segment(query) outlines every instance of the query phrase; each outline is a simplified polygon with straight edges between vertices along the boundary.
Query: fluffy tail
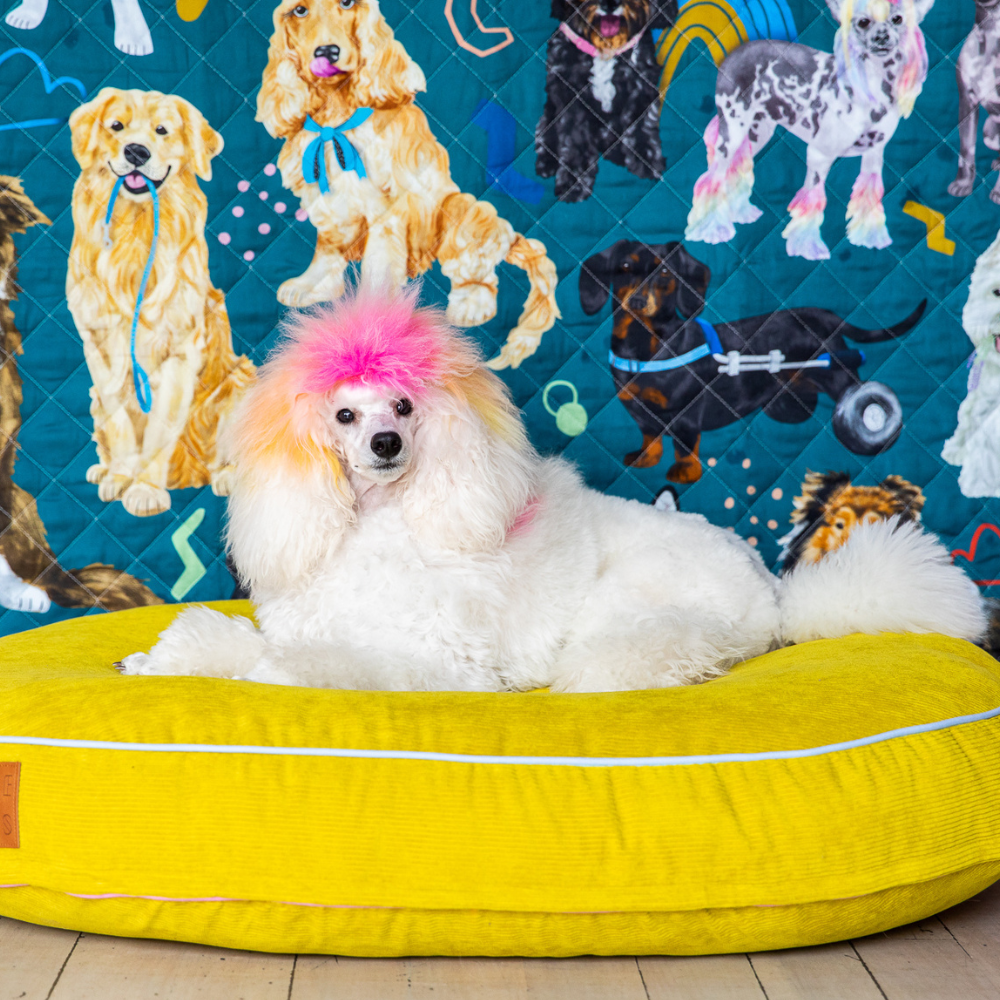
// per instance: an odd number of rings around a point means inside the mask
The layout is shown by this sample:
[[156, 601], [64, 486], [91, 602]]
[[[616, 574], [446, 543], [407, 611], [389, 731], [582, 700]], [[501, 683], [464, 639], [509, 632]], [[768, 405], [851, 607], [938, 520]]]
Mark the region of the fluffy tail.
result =
[[109, 565], [94, 563], [80, 569], [65, 570], [54, 562], [34, 583], [41, 587], [55, 604], [69, 608], [85, 608], [94, 607], [109, 611], [122, 610], [133, 607], [165, 603], [162, 599], [132, 576]]
[[555, 292], [558, 277], [555, 265], [547, 255], [545, 246], [540, 241], [517, 234], [504, 260], [527, 272], [531, 289], [516, 327], [512, 329], [498, 357], [488, 362], [489, 367], [496, 369], [511, 367], [516, 368], [524, 359], [536, 351], [543, 334], [550, 329], [561, 315], [556, 303]]
[[899, 323], [891, 327], [875, 330], [870, 330], [854, 326], [846, 322], [839, 328], [838, 332], [855, 341], [862, 343], [876, 343], [901, 337], [910, 331], [922, 317], [927, 305], [927, 300], [923, 299], [913, 312]]
[[795, 643], [856, 633], [902, 632], [939, 633], [978, 642], [988, 627], [988, 617], [976, 584], [959, 568], [951, 564], [949, 553], [936, 537], [913, 522], [900, 523], [898, 515], [887, 520], [856, 527], [845, 544], [816, 563], [801, 564], [782, 579], [780, 593], [782, 639]]

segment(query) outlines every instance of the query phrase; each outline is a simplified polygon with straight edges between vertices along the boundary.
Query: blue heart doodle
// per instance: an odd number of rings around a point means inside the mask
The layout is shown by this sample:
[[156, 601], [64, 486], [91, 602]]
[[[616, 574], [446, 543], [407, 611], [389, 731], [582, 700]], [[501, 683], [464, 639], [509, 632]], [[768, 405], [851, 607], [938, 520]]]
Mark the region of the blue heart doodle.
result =
[[[20, 47], [5, 50], [0, 56], [0, 65], [15, 55], [22, 54], [27, 56], [35, 63], [41, 74], [46, 93], [50, 94], [58, 87], [65, 84], [75, 86], [84, 100], [87, 95], [87, 91], [82, 82], [74, 77], [62, 76], [53, 80], [43, 60], [33, 51]], [[64, 123], [67, 118], [47, 118], [8, 123], [0, 125], [0, 131], [31, 128]]]

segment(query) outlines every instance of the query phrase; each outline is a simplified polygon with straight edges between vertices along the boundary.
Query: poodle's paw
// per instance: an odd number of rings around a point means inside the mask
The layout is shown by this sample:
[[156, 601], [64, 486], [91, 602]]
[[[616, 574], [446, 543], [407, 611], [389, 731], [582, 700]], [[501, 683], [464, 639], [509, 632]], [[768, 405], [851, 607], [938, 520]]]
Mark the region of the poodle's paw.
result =
[[486, 362], [487, 367], [497, 371], [507, 368], [517, 368], [524, 359], [534, 354], [540, 342], [541, 335], [536, 333], [528, 334], [519, 334], [515, 331], [512, 331], [497, 357]]
[[625, 465], [636, 468], [648, 468], [656, 466], [662, 458], [663, 452], [662, 440], [658, 438], [643, 441], [643, 447], [639, 450], [631, 452], [625, 455], [623, 460]]
[[989, 197], [992, 202], [996, 204], [1000, 205], [1000, 183], [990, 191]]
[[477, 283], [470, 283], [453, 287], [449, 293], [446, 317], [451, 324], [463, 328], [475, 327], [486, 323], [496, 315], [497, 306], [495, 289], [485, 284]]
[[235, 476], [235, 466], [230, 464], [222, 467], [216, 470], [211, 473], [211, 486], [213, 494], [221, 497], [228, 496], [231, 492]]
[[955, 197], [966, 197], [972, 192], [974, 185], [975, 177], [975, 173], [964, 175], [960, 173], [953, 182], [950, 183], [947, 189], [949, 194]]
[[155, 516], [170, 509], [171, 505], [170, 494], [165, 490], [146, 482], [138, 481], [129, 486], [121, 496], [122, 503], [128, 513], [137, 517]]
[[344, 296], [345, 286], [342, 271], [329, 271], [321, 277], [314, 275], [312, 267], [297, 278], [288, 279], [280, 285], [277, 294], [278, 301], [284, 305], [295, 308], [303, 308], [317, 303], [334, 301]]
[[123, 675], [146, 675], [158, 673], [150, 667], [153, 661], [151, 653], [138, 652], [129, 655], [114, 664], [116, 670]]
[[257, 683], [290, 686], [295, 686], [301, 683], [301, 680], [288, 670], [272, 663], [268, 658], [263, 657], [255, 667], [239, 679]]
[[883, 249], [891, 245], [892, 241], [885, 224], [883, 215], [883, 221], [870, 226], [856, 218], [852, 219], [847, 228], [847, 238], [853, 245], [873, 249]]
[[[120, 498], [133, 483], [132, 478], [124, 475], [112, 474], [105, 469], [105, 473], [98, 482], [98, 495], [100, 500], [104, 502], [111, 502]], [[92, 467], [88, 472], [88, 482], [90, 471], [100, 467]]]
[[88, 467], [85, 478], [88, 483], [94, 485], [100, 484], [103, 479], [107, 476], [109, 471], [107, 466], [101, 463], [97, 463]]
[[[735, 226], [726, 213], [720, 211], [707, 215], [700, 219], [692, 222], [690, 216], [684, 235], [687, 240], [716, 244], [727, 242], [735, 237]], [[693, 209], [691, 215], [694, 215]]]
[[39, 26], [43, 21], [47, 7], [46, 3], [31, 2], [26, 0], [6, 14], [5, 20], [8, 25], [14, 28], [25, 30], [30, 30]]

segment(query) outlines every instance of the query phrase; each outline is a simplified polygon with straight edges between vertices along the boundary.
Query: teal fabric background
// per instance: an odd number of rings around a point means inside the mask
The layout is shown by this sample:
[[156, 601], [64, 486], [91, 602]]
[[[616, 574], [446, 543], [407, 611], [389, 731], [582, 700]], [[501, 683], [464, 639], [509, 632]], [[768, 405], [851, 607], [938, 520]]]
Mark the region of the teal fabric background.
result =
[[[976, 188], [965, 200], [947, 195], [958, 159], [955, 58], [974, 21], [973, 0], [939, 0], [923, 24], [931, 67], [922, 93], [886, 149], [884, 200], [893, 246], [877, 252], [848, 244], [842, 221], [859, 160], [838, 160], [830, 173], [824, 234], [832, 259], [816, 263], [785, 256], [786, 205], [803, 181], [806, 147], [781, 129], [757, 159], [754, 199], [765, 215], [725, 245], [687, 244], [688, 251], [713, 269], [705, 318], [717, 322], [799, 305], [829, 308], [857, 325], [875, 327], [899, 322], [926, 295], [928, 312], [914, 330], [899, 341], [868, 346], [860, 376], [888, 383], [902, 402], [906, 427], [894, 447], [870, 459], [849, 453], [831, 433], [832, 401], [824, 396], [806, 424], [784, 425], [759, 414], [703, 436], [701, 458], [712, 459], [699, 483], [680, 488], [682, 506], [755, 540], [769, 565], [778, 557], [777, 539], [788, 530], [792, 498], [807, 470], [845, 469], [866, 485], [894, 472], [920, 485], [928, 497], [923, 520], [952, 548], [967, 548], [977, 525], [1000, 522], [1000, 502], [961, 496], [957, 470], [939, 457], [965, 393], [971, 345], [959, 322], [971, 270], [1000, 227], [1000, 208], [989, 201], [991, 153], [979, 138]], [[543, 452], [563, 452], [597, 489], [648, 502], [665, 483], [666, 459], [654, 469], [627, 469], [621, 457], [639, 446], [640, 433], [616, 397], [607, 364], [611, 305], [593, 318], [583, 315], [577, 291], [580, 261], [621, 237], [655, 243], [682, 238], [694, 183], [706, 166], [701, 134], [714, 112], [715, 67], [701, 42], [690, 44], [671, 85], [660, 124], [668, 168], [661, 182], [644, 181], [602, 160], [593, 197], [579, 205], [556, 202], [552, 182], [534, 175], [533, 131], [545, 100], [545, 46], [556, 25], [545, 2], [484, 2], [478, 12], [487, 26], [508, 25], [515, 41], [486, 59], [459, 48], [446, 20], [444, 0], [383, 0], [382, 11], [397, 37], [426, 74], [428, 87], [417, 101], [450, 154], [452, 176], [462, 189], [490, 200], [518, 231], [543, 240], [559, 271], [558, 301], [563, 316], [521, 368], [501, 373], [524, 410], [533, 442]], [[156, 50], [145, 57], [125, 56], [114, 48], [110, 0], [52, 0], [43, 25], [28, 32], [0, 24], [0, 51], [22, 46], [39, 54], [52, 76], [75, 76], [92, 98], [103, 85], [175, 92], [195, 104], [226, 140], [204, 189], [209, 201], [208, 236], [212, 282], [225, 292], [236, 349], [261, 364], [275, 340], [282, 312], [274, 293], [281, 281], [300, 273], [311, 258], [316, 234], [309, 222], [295, 219], [296, 200], [266, 168], [281, 147], [253, 117], [271, 29], [272, 0], [211, 0], [197, 21], [181, 21], [171, 0], [141, 0]], [[84, 472], [94, 460], [88, 393], [90, 379], [65, 296], [66, 259], [73, 232], [69, 199], [78, 171], [64, 124], [0, 131], [0, 172], [22, 177], [26, 192], [54, 224], [17, 237], [22, 293], [13, 308], [25, 343], [19, 366], [24, 383], [23, 426], [14, 481], [35, 496], [52, 546], [65, 568], [101, 560], [133, 574], [166, 599], [185, 567], [170, 536], [201, 508], [205, 513], [190, 542], [205, 571], [184, 600], [226, 598], [233, 586], [220, 548], [226, 504], [207, 489], [174, 491], [171, 511], [145, 520], [129, 516], [119, 503], [102, 504]], [[0, 65], [0, 124], [69, 115], [81, 100], [68, 84], [46, 93], [42, 77], [26, 56], [14, 55]], [[516, 121], [514, 169], [541, 189], [540, 203], [516, 199], [492, 186], [487, 175], [488, 133], [472, 120], [484, 98], [502, 106]], [[502, 265], [498, 317], [474, 334], [492, 356], [515, 323], [528, 291], [523, 273]], [[830, 52], [835, 26], [823, 0], [789, 0], [800, 41]], [[946, 235], [957, 243], [953, 257], [928, 249], [925, 224], [901, 212], [910, 199], [946, 214]], [[570, 438], [543, 404], [543, 390], [553, 379], [572, 383], [549, 391], [550, 409], [577, 396], [589, 416], [585, 432]], [[957, 559], [978, 580], [1000, 578], [1000, 537], [986, 532], [973, 564]], [[0, 612], [0, 635], [81, 614], [55, 607], [45, 615]], [[477, 34], [467, 2], [457, 0], [454, 13], [459, 28], [472, 43], [487, 49], [503, 36]], [[436, 265], [422, 284], [425, 299], [443, 303], [447, 285]]]

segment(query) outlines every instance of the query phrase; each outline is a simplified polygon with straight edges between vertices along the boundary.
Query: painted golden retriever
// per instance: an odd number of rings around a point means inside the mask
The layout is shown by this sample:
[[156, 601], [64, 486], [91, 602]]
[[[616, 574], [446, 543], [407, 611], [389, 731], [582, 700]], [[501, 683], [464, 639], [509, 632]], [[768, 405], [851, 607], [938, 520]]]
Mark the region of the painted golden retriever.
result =
[[363, 280], [397, 287], [427, 270], [436, 258], [451, 284], [447, 310], [448, 321], [463, 328], [483, 324], [496, 314], [497, 264], [503, 259], [527, 272], [531, 290], [522, 313], [493, 367], [515, 366], [532, 353], [560, 315], [555, 300], [556, 270], [542, 243], [516, 233], [491, 204], [460, 191], [451, 178], [447, 151], [435, 140], [423, 112], [413, 103], [417, 92], [427, 89], [423, 72], [394, 37], [375, 0], [284, 0], [273, 12], [274, 29], [258, 98], [257, 118], [273, 136], [286, 139], [278, 160], [284, 184], [300, 199], [318, 233], [314, 258], [303, 275], [283, 282], [277, 294], [283, 304], [300, 307], [341, 297], [348, 261], [361, 260]]
[[[91, 405], [98, 462], [86, 472], [104, 502], [120, 499], [131, 515], [155, 515], [170, 508], [169, 490], [210, 484], [217, 495], [227, 495], [232, 468], [218, 440], [236, 402], [253, 378], [254, 368], [248, 358], [235, 356], [223, 294], [210, 283], [205, 227], [208, 203], [196, 178], [211, 179], [211, 159], [221, 151], [224, 142], [195, 107], [180, 97], [149, 91], [103, 88], [95, 99], [77, 109], [70, 117], [73, 152], [82, 169], [73, 191], [72, 211], [75, 230], [68, 263], [67, 300], [83, 344], [92, 382]], [[149, 184], [156, 189], [160, 218], [157, 244], [136, 330], [135, 356], [148, 378], [152, 399], [147, 413], [142, 410], [133, 381], [130, 340], [141, 279], [149, 257], [154, 227], [154, 206]], [[117, 178], [124, 178], [106, 233], [104, 222]]]

